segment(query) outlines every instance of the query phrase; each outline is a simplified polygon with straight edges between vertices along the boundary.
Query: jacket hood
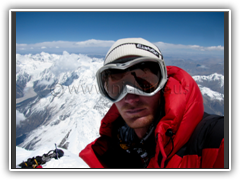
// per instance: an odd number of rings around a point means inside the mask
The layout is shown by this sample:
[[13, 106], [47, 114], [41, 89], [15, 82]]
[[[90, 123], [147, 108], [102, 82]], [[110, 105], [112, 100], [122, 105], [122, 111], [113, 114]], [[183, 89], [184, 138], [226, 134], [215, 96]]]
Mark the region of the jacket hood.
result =
[[[156, 129], [155, 134], [164, 148], [165, 153], [168, 154], [168, 159], [179, 150], [189, 139], [194, 130], [197, 125], [201, 120], [203, 116], [204, 112], [203, 100], [201, 92], [197, 84], [189, 74], [183, 70], [177, 67], [171, 66], [167, 66], [168, 77], [168, 81], [164, 90], [165, 106], [165, 115], [159, 122]], [[167, 129], [171, 129], [173, 133], [173, 143], [168, 143], [170, 137], [166, 135]]]
[[[163, 159], [162, 157], [161, 167], [165, 166], [164, 165], [164, 161], [169, 158], [179, 150], [189, 139], [192, 133], [197, 125], [201, 120], [203, 116], [204, 111], [203, 100], [201, 92], [197, 84], [189, 74], [180, 68], [173, 66], [167, 66], [168, 80], [164, 89], [165, 107], [165, 115], [159, 122], [155, 130], [155, 135], [157, 143], [156, 152], [161, 152]], [[111, 136], [112, 122], [116, 120], [120, 115], [114, 103], [101, 122], [100, 135], [104, 135]], [[172, 137], [167, 136], [166, 133], [169, 129], [174, 133]], [[156, 154], [152, 161], [158, 161], [158, 154]], [[171, 137], [174, 143], [169, 143], [170, 139]]]

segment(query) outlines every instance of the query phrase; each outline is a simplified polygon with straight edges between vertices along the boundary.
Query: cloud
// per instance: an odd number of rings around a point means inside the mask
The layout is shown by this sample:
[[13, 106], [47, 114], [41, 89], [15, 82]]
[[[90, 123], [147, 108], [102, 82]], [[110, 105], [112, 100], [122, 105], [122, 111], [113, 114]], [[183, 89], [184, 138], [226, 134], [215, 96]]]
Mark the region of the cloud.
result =
[[218, 46], [211, 46], [206, 48], [206, 50], [224, 50], [224, 47], [220, 45]]
[[[79, 59], [84, 59], [85, 63], [86, 61], [90, 61], [92, 60], [88, 57], [83, 55], [69, 54], [68, 52], [64, 51], [60, 58], [56, 61], [55, 60], [53, 67], [52, 65], [51, 70], [56, 77], [59, 76], [60, 73], [66, 72], [70, 72], [76, 70], [76, 69], [79, 65]], [[49, 85], [47, 83], [51, 84], [52, 82], [41, 81], [41, 84], [45, 84]]]
[[76, 45], [78, 45], [80, 47], [111, 47], [114, 42], [115, 41], [108, 41], [98, 40], [93, 39], [89, 40], [80, 42], [77, 42]]
[[[109, 40], [101, 40], [91, 39], [89, 40], [76, 42], [72, 41], [60, 41], [44, 42], [33, 44], [16, 44], [17, 53], [22, 54], [35, 54], [43, 52], [61, 54], [65, 51], [69, 53], [81, 54], [94, 55], [100, 55], [105, 56], [107, 52], [114, 42], [115, 41]], [[197, 58], [199, 59], [209, 57], [213, 58], [215, 57], [223, 59], [224, 47], [220, 45], [216, 46], [208, 46], [192, 45], [174, 44], [162, 42], [154, 42], [155, 45], [158, 46], [164, 56], [171, 57], [185, 58], [190, 59]]]
[[218, 46], [208, 46], [192, 45], [175, 44], [160, 42], [155, 42], [154, 44], [160, 49], [163, 55], [164, 56], [176, 58], [189, 59], [198, 59], [198, 60], [206, 58], [219, 58], [223, 59], [224, 57], [224, 47], [220, 45]]
[[16, 125], [19, 126], [20, 126], [20, 122], [25, 120], [26, 119], [23, 113], [20, 113], [17, 109], [16, 111]]
[[39, 81], [37, 85], [42, 86], [50, 85], [54, 83], [54, 79], [50, 79], [49, 81], [45, 80], [43, 80]]
[[192, 50], [209, 51], [223, 51], [224, 49], [224, 47], [220, 45], [218, 46], [213, 46], [207, 47], [196, 45], [187, 45], [177, 44], [173, 44], [161, 42], [157, 42], [153, 44], [157, 45], [160, 49], [165, 50]]
[[56, 53], [60, 54], [64, 51], [66, 51], [72, 53], [92, 54], [98, 54], [105, 55], [114, 42], [115, 41], [107, 40], [101, 40], [89, 39], [91, 40], [77, 42], [69, 41], [60, 41], [44, 42], [33, 44], [16, 44], [16, 47], [17, 53], [23, 54], [26, 53], [41, 53], [44, 49], [44, 52], [52, 53]]

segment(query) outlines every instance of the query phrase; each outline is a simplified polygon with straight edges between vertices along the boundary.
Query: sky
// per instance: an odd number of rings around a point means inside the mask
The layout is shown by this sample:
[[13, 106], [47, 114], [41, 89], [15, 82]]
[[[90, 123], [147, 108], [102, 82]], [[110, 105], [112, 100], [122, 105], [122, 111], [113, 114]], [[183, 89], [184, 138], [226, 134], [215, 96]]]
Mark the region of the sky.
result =
[[105, 55], [113, 43], [117, 40], [122, 38], [137, 37], [143, 38], [157, 45], [164, 55], [171, 56], [179, 56], [187, 58], [194, 57], [206, 57], [210, 56], [223, 58], [224, 42], [224, 12], [159, 12], [161, 11], [129, 12], [126, 11], [120, 12], [113, 11], [103, 12], [48, 12], [16, 12], [16, 33], [17, 53], [22, 54], [26, 54], [30, 53], [34, 54], [42, 52], [55, 53], [60, 54], [64, 51], [71, 53], [79, 53], [93, 55]]

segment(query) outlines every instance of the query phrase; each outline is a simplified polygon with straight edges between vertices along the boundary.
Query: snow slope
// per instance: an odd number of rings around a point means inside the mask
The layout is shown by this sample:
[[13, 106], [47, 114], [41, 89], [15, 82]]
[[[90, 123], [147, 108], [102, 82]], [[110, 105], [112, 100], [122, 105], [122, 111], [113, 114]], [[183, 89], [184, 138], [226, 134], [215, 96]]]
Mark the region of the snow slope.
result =
[[[70, 151], [65, 149], [62, 149], [64, 152], [64, 156], [60, 157], [62, 158], [56, 159], [52, 158], [50, 161], [42, 165], [43, 168], [89, 168], [89, 167], [82, 159], [77, 156], [79, 155], [74, 154]], [[23, 148], [17, 146], [16, 149], [16, 155], [17, 153], [16, 160], [16, 165], [17, 165], [30, 158], [38, 156], [42, 156], [45, 152], [46, 153], [50, 150], [51, 150], [55, 149], [54, 144], [50, 149], [46, 147], [39, 148], [38, 150], [33, 151], [27, 150]], [[60, 149], [62, 148], [58, 148]]]
[[212, 100], [216, 100], [223, 101], [224, 99], [224, 94], [222, 94], [218, 92], [214, 91], [207, 87], [202, 87], [204, 86], [199, 85], [199, 87], [203, 96], [207, 96], [208, 97]]

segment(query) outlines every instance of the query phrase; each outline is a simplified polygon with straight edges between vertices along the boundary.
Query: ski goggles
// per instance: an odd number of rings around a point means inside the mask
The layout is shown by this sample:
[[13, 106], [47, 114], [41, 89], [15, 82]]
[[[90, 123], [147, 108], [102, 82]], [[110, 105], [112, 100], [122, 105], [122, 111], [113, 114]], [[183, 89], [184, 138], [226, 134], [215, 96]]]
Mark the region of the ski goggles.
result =
[[158, 92], [159, 90], [163, 88], [167, 80], [167, 73], [165, 64], [163, 60], [154, 58], [145, 57], [141, 57], [130, 61], [126, 62], [117, 63], [104, 65], [103, 67], [99, 69], [96, 75], [97, 79], [98, 86], [101, 94], [106, 97], [113, 102], [117, 102], [121, 100], [127, 93], [145, 96], [152, 96]]

